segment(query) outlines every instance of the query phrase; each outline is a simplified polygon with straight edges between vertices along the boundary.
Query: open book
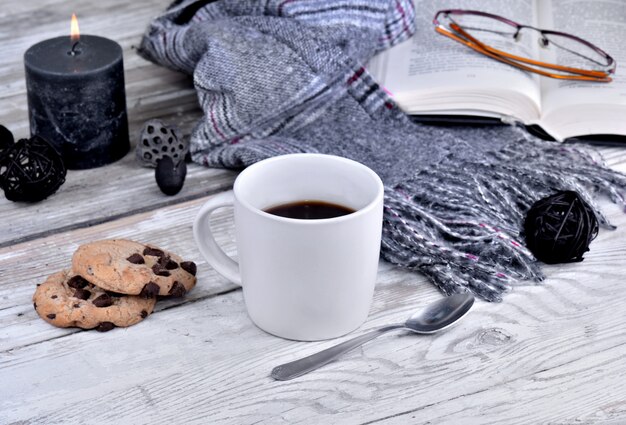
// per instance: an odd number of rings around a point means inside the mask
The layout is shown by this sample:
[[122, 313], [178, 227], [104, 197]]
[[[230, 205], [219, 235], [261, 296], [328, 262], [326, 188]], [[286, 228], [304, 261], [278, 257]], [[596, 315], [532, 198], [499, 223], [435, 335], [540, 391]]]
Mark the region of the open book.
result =
[[[413, 38], [390, 49], [373, 58], [368, 65], [369, 70], [407, 113], [414, 115], [457, 115], [491, 117], [519, 121], [527, 125], [536, 124], [557, 140], [586, 135], [626, 135], [626, 1], [618, 0], [415, 0], [417, 31]], [[524, 24], [571, 33], [595, 44], [611, 55], [617, 64], [613, 82], [605, 83], [558, 80], [539, 76], [496, 61], [435, 32], [432, 20], [437, 11], [442, 9], [472, 9], [496, 14]], [[546, 61], [538, 44], [521, 39], [518, 53]]]

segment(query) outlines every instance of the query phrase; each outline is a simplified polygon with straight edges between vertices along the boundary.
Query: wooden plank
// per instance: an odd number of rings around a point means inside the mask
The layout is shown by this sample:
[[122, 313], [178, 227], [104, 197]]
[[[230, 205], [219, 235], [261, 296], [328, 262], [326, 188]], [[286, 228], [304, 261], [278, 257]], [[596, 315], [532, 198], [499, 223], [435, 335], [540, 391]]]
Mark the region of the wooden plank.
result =
[[[506, 394], [488, 404], [500, 408], [491, 414], [494, 419], [512, 418], [511, 423], [543, 423], [548, 419], [567, 423], [601, 413], [606, 406], [619, 405], [625, 394], [620, 365], [625, 356], [615, 339], [623, 339], [623, 333], [599, 334], [600, 344], [589, 350], [591, 338], [567, 340], [576, 329], [557, 328], [565, 333], [565, 337], [547, 337], [543, 324], [535, 321], [530, 328], [516, 319], [501, 327], [489, 327], [488, 323], [499, 315], [484, 313], [485, 304], [479, 305], [473, 319], [438, 337], [393, 336], [367, 346], [345, 359], [300, 380], [287, 383], [274, 383], [267, 378], [267, 373], [276, 362], [303, 355], [327, 344], [300, 344], [279, 340], [241, 322], [246, 320], [240, 293], [191, 305], [192, 311], [173, 317], [167, 312], [160, 313], [150, 322], [125, 331], [111, 344], [106, 340], [114, 335], [82, 334], [70, 344], [48, 343], [45, 350], [29, 353], [25, 364], [13, 359], [5, 373], [12, 383], [4, 389], [3, 420], [31, 420], [35, 423], [74, 423], [96, 417], [100, 422], [183, 423], [205, 420], [214, 423], [253, 423], [260, 420], [270, 423], [294, 423], [313, 420], [328, 423], [358, 423], [410, 412], [412, 421], [406, 416], [398, 423], [423, 422], [422, 409], [449, 423], [483, 417], [485, 405], [480, 393]], [[401, 320], [414, 306], [405, 305], [379, 317], [373, 315], [372, 325]], [[35, 371], [48, 370], [50, 381], [38, 382]], [[527, 295], [522, 301], [525, 311], [532, 297]], [[571, 361], [571, 350], [582, 356]], [[555, 406], [550, 401], [556, 397], [560, 402]], [[625, 418], [617, 409], [615, 418]], [[72, 390], [59, 393], [58, 387]], [[418, 302], [413, 296], [404, 301]], [[189, 325], [189, 312], [195, 320]], [[608, 325], [619, 323], [613, 318]]]
[[43, 202], [35, 204], [15, 204], [4, 199], [0, 200], [0, 214], [3, 218], [0, 224], [0, 246], [7, 246], [58, 232], [92, 225], [131, 214], [137, 213], [208, 195], [232, 186], [235, 173], [223, 170], [209, 169], [193, 164], [189, 166], [188, 174], [182, 191], [174, 197], [169, 197], [160, 192], [155, 182], [153, 169], [139, 168], [130, 155], [118, 162], [100, 169], [75, 171], [69, 172], [66, 183], [62, 186], [59, 192]]
[[[609, 206], [610, 216], [621, 229], [601, 232], [583, 263], [545, 267], [549, 278], [541, 285], [518, 285], [501, 305], [478, 302], [466, 320], [442, 334], [429, 336], [391, 335], [373, 342], [318, 371], [294, 381], [274, 382], [267, 376], [272, 367], [329, 346], [337, 341], [306, 343], [287, 341], [263, 333], [248, 320], [240, 291], [164, 309], [135, 327], [103, 334], [82, 332], [0, 352], [0, 422], [25, 421], [31, 423], [80, 423], [86, 421], [126, 423], [274, 423], [410, 423], [430, 421], [451, 424], [473, 422], [490, 423], [585, 423], [608, 420], [618, 424], [626, 420], [626, 391], [624, 363], [626, 359], [626, 318], [621, 270], [626, 266], [626, 217], [616, 206]], [[363, 329], [404, 320], [415, 309], [441, 296], [423, 277], [382, 264], [371, 315]], [[49, 326], [42, 321], [32, 320], [11, 330], [11, 335], [34, 334]], [[145, 230], [165, 218], [140, 221]], [[116, 231], [128, 234], [129, 224]], [[191, 243], [180, 243], [180, 251]], [[201, 286], [213, 278], [202, 278]], [[166, 222], [175, 221], [171, 212]]]

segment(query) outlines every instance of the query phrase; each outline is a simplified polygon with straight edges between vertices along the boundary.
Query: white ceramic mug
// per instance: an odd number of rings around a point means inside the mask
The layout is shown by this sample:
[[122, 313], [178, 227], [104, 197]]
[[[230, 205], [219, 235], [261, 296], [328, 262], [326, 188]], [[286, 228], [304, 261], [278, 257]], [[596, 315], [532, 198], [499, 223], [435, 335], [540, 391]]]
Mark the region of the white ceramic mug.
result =
[[[194, 237], [201, 253], [215, 270], [231, 281], [241, 285], [249, 316], [261, 329], [280, 337], [297, 340], [317, 340], [333, 338], [349, 333], [361, 325], [368, 316], [376, 279], [382, 230], [383, 184], [375, 172], [360, 163], [340, 157], [320, 154], [290, 154], [261, 161], [245, 169], [236, 179], [233, 191], [214, 196], [202, 207], [194, 222]], [[330, 219], [293, 219], [270, 214], [263, 210], [280, 205], [307, 200], [323, 201], [348, 207], [356, 212]], [[239, 264], [225, 254], [216, 243], [209, 225], [209, 217], [217, 208], [234, 205], [235, 232]]]

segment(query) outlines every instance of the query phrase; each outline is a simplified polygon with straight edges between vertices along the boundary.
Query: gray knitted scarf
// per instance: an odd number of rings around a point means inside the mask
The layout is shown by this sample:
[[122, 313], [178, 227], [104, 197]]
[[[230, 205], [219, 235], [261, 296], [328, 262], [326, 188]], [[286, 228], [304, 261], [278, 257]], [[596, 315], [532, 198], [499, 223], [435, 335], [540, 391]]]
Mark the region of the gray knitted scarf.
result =
[[470, 290], [488, 301], [495, 301], [518, 280], [543, 278], [537, 262], [524, 246], [520, 232], [526, 212], [535, 201], [558, 190], [576, 190], [594, 207], [601, 226], [611, 227], [590, 199], [592, 189], [609, 195], [614, 202], [624, 202], [618, 190], [626, 186], [626, 177], [603, 166], [590, 150], [532, 139], [516, 127], [471, 128], [467, 127], [449, 129], [412, 123], [362, 65], [377, 52], [410, 37], [414, 31], [414, 12], [411, 0], [186, 0], [178, 1], [149, 25], [140, 48], [141, 55], [158, 64], [192, 75], [204, 116], [190, 135], [193, 161], [212, 167], [241, 168], [271, 156], [300, 152], [317, 152], [344, 156], [368, 165], [380, 175], [386, 186], [382, 256], [391, 263], [422, 272], [447, 294]]

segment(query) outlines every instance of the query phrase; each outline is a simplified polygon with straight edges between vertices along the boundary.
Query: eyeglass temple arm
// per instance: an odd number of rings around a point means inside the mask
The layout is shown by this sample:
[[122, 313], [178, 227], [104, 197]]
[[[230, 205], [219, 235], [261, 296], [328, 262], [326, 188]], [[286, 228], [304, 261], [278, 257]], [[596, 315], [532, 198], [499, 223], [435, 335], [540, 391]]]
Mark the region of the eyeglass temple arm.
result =
[[521, 57], [496, 49], [484, 44], [470, 35], [457, 24], [452, 22], [451, 27], [484, 49], [494, 54], [506, 57], [514, 60], [519, 61], [533, 65], [562, 71], [600, 78], [607, 77], [608, 73], [601, 71], [594, 71], [568, 67], [537, 61], [527, 58]]
[[[529, 71], [553, 78], [562, 79], [587, 81], [608, 82], [612, 81], [608, 74], [600, 71], [591, 71], [549, 64], [513, 55], [485, 45], [471, 36], [456, 24], [452, 23], [450, 26], [456, 31], [469, 39], [470, 41], [462, 38], [450, 32], [439, 26], [435, 28], [437, 32], [465, 45], [480, 53], [500, 61], [520, 68]], [[535, 66], [563, 71], [581, 75], [563, 76], [565, 75], [554, 74], [538, 69], [523, 65], [517, 62], [529, 63]]]

